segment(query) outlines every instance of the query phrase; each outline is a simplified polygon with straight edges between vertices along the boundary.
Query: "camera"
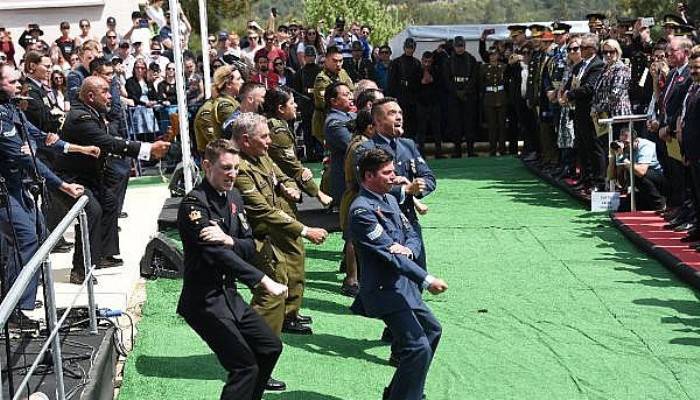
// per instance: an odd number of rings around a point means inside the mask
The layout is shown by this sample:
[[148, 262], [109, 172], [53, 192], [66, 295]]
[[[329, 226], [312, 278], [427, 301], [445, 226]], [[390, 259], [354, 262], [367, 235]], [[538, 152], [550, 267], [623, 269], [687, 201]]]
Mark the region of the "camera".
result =
[[619, 150], [624, 149], [624, 142], [620, 141], [613, 141], [612, 143], [611, 141], [610, 147], [611, 149], [616, 151]]
[[144, 18], [141, 18], [139, 21], [139, 28], [148, 28], [148, 20]]

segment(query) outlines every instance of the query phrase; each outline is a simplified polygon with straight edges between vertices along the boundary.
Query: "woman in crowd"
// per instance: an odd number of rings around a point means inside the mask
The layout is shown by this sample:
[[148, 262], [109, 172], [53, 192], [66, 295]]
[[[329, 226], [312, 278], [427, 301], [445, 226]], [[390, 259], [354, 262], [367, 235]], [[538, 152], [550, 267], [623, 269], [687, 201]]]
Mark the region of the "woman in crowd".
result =
[[60, 48], [54, 45], [50, 48], [49, 52], [49, 56], [53, 65], [54, 69], [58, 68], [64, 73], [68, 73], [71, 69], [71, 65], [64, 57], [63, 53]]
[[64, 74], [62, 71], [54, 69], [51, 73], [50, 78], [50, 90], [48, 98], [52, 108], [52, 114], [55, 113], [63, 114], [69, 111], [70, 105], [65, 95], [66, 91], [66, 79]]
[[609, 117], [632, 114], [630, 101], [628, 92], [631, 78], [631, 69], [622, 60], [622, 52], [621, 47], [617, 40], [613, 39], [607, 39], [602, 42], [601, 51], [605, 65], [602, 75], [596, 84], [591, 110], [592, 113], [597, 113], [594, 117], [594, 121], [606, 114]]
[[80, 47], [84, 43], [90, 40], [93, 40], [99, 42], [99, 39], [94, 35], [90, 33], [91, 26], [90, 22], [86, 19], [80, 19], [79, 25], [81, 33], [75, 38], [75, 44], [76, 48]]
[[145, 7], [146, 14], [151, 21], [155, 22], [159, 30], [164, 26], [168, 24], [165, 15], [165, 13], [162, 7], [165, 0], [149, 0], [149, 5]]
[[154, 133], [159, 131], [158, 125], [153, 108], [157, 103], [157, 92], [151, 83], [147, 79], [147, 65], [143, 58], [137, 58], [134, 62], [132, 77], [126, 80], [126, 84], [127, 98], [132, 101], [136, 107], [132, 109], [134, 133], [139, 134], [145, 134]]
[[279, 81], [278, 82], [280, 86], [290, 86], [293, 79], [294, 72], [291, 69], [286, 67], [286, 64], [283, 58], [278, 58], [273, 61], [274, 71], [279, 77]]
[[146, 62], [140, 58], [134, 61], [132, 77], [126, 80], [126, 90], [129, 99], [133, 100], [135, 105], [140, 105], [148, 107], [152, 107], [156, 104], [157, 96], [157, 92], [151, 83], [148, 82], [147, 77], [147, 69]]
[[72, 53], [74, 54], [71, 54], [69, 62], [71, 70], [76, 68], [76, 67], [80, 65], [80, 59], [78, 54], [76, 53]]
[[158, 100], [162, 102], [165, 106], [173, 105], [177, 105], [176, 83], [175, 70], [175, 63], [168, 63], [166, 67], [165, 75], [164, 79], [158, 84], [157, 94], [158, 92]]
[[325, 46], [321, 37], [317, 29], [309, 27], [304, 34], [303, 39], [297, 46], [297, 54], [300, 60], [304, 58], [304, 54], [306, 46], [313, 46], [316, 50], [317, 57], [316, 62], [318, 63], [325, 55]]
[[[574, 146], [575, 134], [573, 120], [571, 114], [572, 109], [563, 96], [563, 89], [561, 89], [558, 97], [561, 108], [559, 116], [557, 145], [560, 150], [561, 162], [563, 168], [560, 175], [561, 178], [571, 178], [575, 172], [575, 166], [576, 160]], [[573, 68], [582, 61], [581, 50], [581, 38], [577, 36], [572, 36], [567, 46], [567, 63], [562, 82], [562, 88], [570, 86], [569, 82], [574, 78]]]

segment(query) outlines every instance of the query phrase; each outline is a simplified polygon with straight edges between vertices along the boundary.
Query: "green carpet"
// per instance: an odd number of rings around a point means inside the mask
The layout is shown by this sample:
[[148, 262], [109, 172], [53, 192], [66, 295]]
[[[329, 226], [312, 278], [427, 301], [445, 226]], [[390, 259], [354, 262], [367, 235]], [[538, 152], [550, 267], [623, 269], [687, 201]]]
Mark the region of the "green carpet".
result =
[[[499, 399], [700, 399], [700, 311], [697, 294], [657, 263], [635, 249], [609, 222], [607, 216], [588, 213], [564, 194], [539, 181], [512, 158], [430, 161], [439, 177], [437, 191], [426, 200], [431, 212], [422, 221], [431, 273], [446, 279], [451, 288], [443, 295], [425, 299], [443, 325], [444, 334], [429, 375], [426, 391], [428, 400]], [[382, 326], [381, 322], [351, 315], [347, 307], [352, 300], [337, 294], [341, 276], [336, 273], [342, 243], [337, 233], [323, 247], [308, 245], [306, 313], [315, 317], [313, 337], [284, 336], [285, 349], [273, 376], [286, 381], [290, 389], [284, 393], [268, 393], [264, 399], [333, 400], [372, 400], [381, 398], [381, 391], [395, 370], [386, 362], [390, 349], [378, 341]], [[204, 343], [174, 314], [181, 282], [161, 279], [147, 284], [148, 297], [135, 348], [126, 365], [121, 399], [217, 399], [226, 375]]]

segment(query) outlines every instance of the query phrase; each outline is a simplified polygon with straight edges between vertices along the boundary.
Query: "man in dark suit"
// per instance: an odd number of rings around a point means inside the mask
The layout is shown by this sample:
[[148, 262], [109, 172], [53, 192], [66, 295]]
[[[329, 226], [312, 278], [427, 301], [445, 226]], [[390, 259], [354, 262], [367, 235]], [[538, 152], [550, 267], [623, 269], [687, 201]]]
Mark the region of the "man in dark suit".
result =
[[229, 140], [219, 139], [207, 144], [202, 165], [205, 172], [205, 179], [183, 199], [178, 212], [178, 228], [183, 242], [185, 271], [183, 278], [183, 287], [179, 301], [177, 311], [210, 347], [229, 374], [220, 399], [260, 400], [282, 350], [282, 342], [262, 318], [243, 299], [237, 291], [235, 280], [240, 281], [251, 288], [260, 287], [273, 296], [286, 297], [288, 287], [274, 281], [252, 265], [257, 251], [240, 192], [233, 188], [240, 161], [238, 151]]
[[359, 166], [362, 187], [349, 212], [351, 235], [362, 270], [359, 293], [351, 307], [354, 312], [364, 316], [381, 319], [393, 333], [399, 364], [390, 384], [384, 391], [383, 399], [400, 400], [418, 400], [422, 398], [428, 370], [440, 339], [442, 330], [439, 323], [423, 301], [419, 287], [425, 288], [433, 294], [440, 294], [449, 288], [444, 281], [430, 275], [412, 260], [422, 251], [418, 236], [400, 210], [396, 198], [387, 195], [394, 185], [395, 175], [392, 155], [381, 149], [370, 149], [362, 157]]
[[[143, 160], [154, 158], [161, 158], [167, 153], [170, 143], [159, 141], [151, 143], [123, 140], [112, 135], [104, 117], [109, 108], [111, 97], [108, 83], [101, 77], [94, 76], [84, 79], [79, 94], [79, 99], [73, 103], [70, 111], [67, 115], [63, 128], [63, 136], [66, 140], [79, 145], [92, 145], [100, 148], [100, 157], [96, 158], [79, 154], [61, 154], [56, 161], [56, 168], [60, 176], [69, 181], [85, 185], [85, 195], [91, 198], [85, 210], [88, 215], [91, 253], [94, 262], [99, 262], [103, 249], [118, 245], [118, 229], [117, 225], [118, 211], [115, 207], [105, 206], [105, 197], [104, 174], [107, 163], [114, 157], [138, 157]], [[76, 232], [76, 243], [71, 274], [71, 283], [81, 284], [84, 279], [83, 259], [80, 234]], [[59, 193], [54, 199], [67, 211], [75, 201]]]
[[604, 63], [597, 55], [599, 44], [597, 35], [589, 34], [583, 37], [580, 48], [582, 53], [582, 61], [575, 66], [572, 73], [573, 77], [566, 86], [564, 95], [568, 103], [575, 104], [574, 119], [574, 129], [576, 133], [577, 148], [579, 148], [583, 166], [583, 181], [579, 188], [594, 187], [603, 191], [606, 167], [605, 162], [607, 155], [607, 150], [598, 140], [591, 114], [591, 104], [596, 83], [603, 72]]
[[[692, 185], [693, 201], [695, 209], [696, 215], [700, 215], [700, 104], [700, 53], [695, 53], [690, 58], [688, 68], [692, 77], [692, 84], [689, 89], [684, 105], [684, 110], [682, 114], [682, 132], [680, 136], [682, 149], [690, 174]], [[697, 230], [689, 232], [688, 240], [696, 239], [699, 235]]]

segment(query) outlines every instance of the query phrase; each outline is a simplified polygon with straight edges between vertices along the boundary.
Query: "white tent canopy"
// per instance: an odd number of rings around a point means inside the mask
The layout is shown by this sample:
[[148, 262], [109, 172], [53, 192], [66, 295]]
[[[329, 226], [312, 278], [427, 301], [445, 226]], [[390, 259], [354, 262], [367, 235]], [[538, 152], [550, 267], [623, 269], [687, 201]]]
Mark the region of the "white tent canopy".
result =
[[[415, 55], [419, 57], [422, 52], [434, 50], [440, 43], [459, 35], [463, 36], [467, 43], [467, 50], [476, 56], [478, 51], [478, 41], [483, 31], [490, 28], [495, 29], [495, 34], [489, 36], [488, 40], [502, 40], [509, 37], [509, 32], [507, 27], [511, 25], [520, 25], [529, 26], [534, 24], [538, 24], [550, 27], [553, 21], [546, 22], [536, 22], [489, 24], [449, 25], [435, 25], [409, 26], [390, 40], [389, 45], [394, 56], [402, 55], [402, 50], [405, 39], [410, 37], [415, 39], [417, 43], [417, 47]], [[589, 32], [587, 21], [562, 21], [572, 26], [571, 33], [585, 33]]]

